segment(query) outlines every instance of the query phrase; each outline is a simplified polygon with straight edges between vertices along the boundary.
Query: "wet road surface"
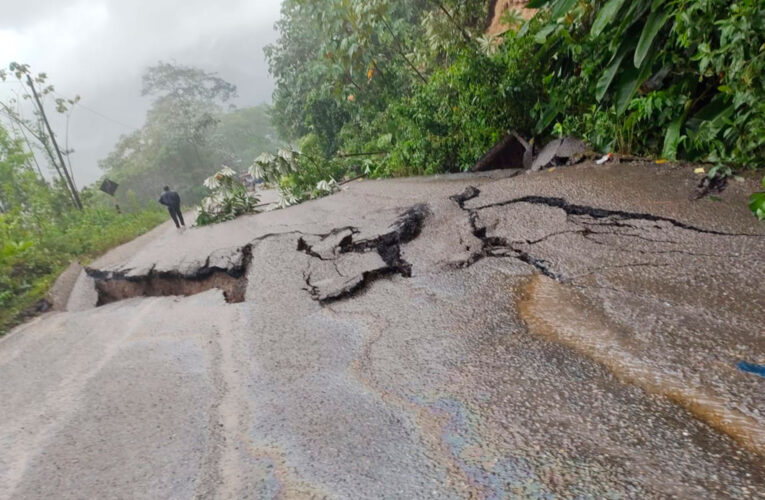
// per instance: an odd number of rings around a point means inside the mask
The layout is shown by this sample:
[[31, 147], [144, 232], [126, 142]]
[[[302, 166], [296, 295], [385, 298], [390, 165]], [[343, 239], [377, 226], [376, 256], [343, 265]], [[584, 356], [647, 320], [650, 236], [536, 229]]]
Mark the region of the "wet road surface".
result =
[[[100, 258], [77, 283], [65, 311], [38, 318], [0, 341], [0, 498], [765, 498], [765, 379], [736, 369], [738, 361], [765, 364], [765, 230], [746, 212], [745, 196], [755, 185], [734, 183], [720, 201], [687, 201], [695, 180], [687, 168], [635, 164], [573, 167], [552, 172], [356, 182], [332, 197], [181, 234], [165, 226]], [[243, 289], [243, 302], [221, 292], [223, 277]], [[96, 308], [103, 295], [108, 288], [111, 303]]]

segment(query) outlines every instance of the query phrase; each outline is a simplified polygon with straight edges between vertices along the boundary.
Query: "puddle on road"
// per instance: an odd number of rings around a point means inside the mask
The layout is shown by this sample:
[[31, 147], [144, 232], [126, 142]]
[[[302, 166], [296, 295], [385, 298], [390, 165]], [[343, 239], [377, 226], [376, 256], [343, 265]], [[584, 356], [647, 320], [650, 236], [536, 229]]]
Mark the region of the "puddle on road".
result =
[[519, 307], [519, 316], [525, 323], [530, 333], [567, 346], [587, 356], [611, 370], [623, 382], [633, 384], [652, 394], [664, 396], [689, 411], [697, 418], [714, 428], [727, 434], [746, 448], [765, 456], [765, 427], [754, 419], [730, 407], [724, 398], [707, 388], [691, 386], [679, 376], [671, 373], [671, 368], [639, 357], [631, 348], [629, 335], [610, 326], [603, 313], [587, 306], [574, 290], [541, 275], [534, 275], [526, 286]]

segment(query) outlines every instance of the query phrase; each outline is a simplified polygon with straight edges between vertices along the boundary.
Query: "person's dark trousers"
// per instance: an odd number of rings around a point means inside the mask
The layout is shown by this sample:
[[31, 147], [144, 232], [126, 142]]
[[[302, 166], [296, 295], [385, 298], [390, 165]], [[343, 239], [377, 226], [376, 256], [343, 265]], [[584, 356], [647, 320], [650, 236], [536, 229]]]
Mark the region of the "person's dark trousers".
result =
[[174, 206], [169, 206], [168, 209], [169, 213], [177, 228], [180, 228], [182, 224], [185, 228], [185, 223], [183, 217], [180, 207]]

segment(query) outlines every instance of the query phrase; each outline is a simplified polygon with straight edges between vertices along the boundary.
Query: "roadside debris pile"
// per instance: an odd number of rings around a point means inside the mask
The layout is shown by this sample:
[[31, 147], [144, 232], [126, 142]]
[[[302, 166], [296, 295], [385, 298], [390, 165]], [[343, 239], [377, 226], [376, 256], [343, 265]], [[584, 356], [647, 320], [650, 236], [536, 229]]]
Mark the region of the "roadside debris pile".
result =
[[581, 140], [568, 136], [550, 141], [545, 147], [538, 152], [533, 138], [528, 141], [513, 130], [494, 146], [470, 169], [475, 172], [502, 169], [521, 169], [536, 171], [551, 167], [576, 164], [595, 156]]

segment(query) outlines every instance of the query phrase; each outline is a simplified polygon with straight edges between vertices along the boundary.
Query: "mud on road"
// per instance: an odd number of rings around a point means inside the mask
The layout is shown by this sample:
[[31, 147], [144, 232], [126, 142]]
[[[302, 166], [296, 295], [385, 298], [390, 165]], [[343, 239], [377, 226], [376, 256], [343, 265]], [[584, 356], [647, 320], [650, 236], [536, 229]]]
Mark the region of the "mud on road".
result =
[[587, 165], [525, 175], [492, 174], [358, 182], [332, 197], [181, 234], [164, 227], [103, 257], [82, 274], [65, 311], [51, 314], [25, 325], [0, 342], [0, 498], [158, 498], [759, 498], [765, 486], [765, 379], [737, 369], [737, 362], [764, 363], [765, 230], [746, 211], [747, 184], [732, 185], [719, 201], [687, 199], [696, 181], [688, 168], [635, 164], [598, 167]]

